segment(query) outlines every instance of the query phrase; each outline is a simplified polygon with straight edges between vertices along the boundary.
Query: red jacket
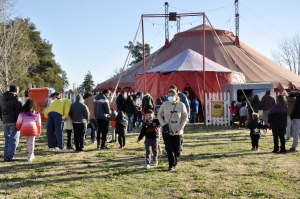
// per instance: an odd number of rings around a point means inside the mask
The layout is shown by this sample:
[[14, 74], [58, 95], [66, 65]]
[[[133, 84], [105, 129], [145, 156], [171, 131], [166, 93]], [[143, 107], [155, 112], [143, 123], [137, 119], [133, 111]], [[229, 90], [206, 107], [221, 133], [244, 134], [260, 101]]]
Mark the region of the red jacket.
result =
[[231, 114], [237, 115], [237, 108], [235, 105], [234, 107], [230, 106], [229, 107]]

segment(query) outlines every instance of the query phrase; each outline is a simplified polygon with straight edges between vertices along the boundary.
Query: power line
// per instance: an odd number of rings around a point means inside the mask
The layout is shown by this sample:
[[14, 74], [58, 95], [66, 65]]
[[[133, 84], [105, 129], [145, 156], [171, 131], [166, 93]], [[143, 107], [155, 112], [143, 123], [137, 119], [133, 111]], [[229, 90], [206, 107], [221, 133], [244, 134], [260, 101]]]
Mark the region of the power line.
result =
[[[212, 12], [225, 8], [230, 6], [231, 5], [233, 4], [231, 2], [230, 4], [214, 9], [207, 10], [203, 10], [203, 12]], [[197, 12], [195, 11], [186, 10], [178, 8], [177, 8], [173, 6], [169, 6], [177, 10], [183, 11], [186, 12]]]
[[257, 30], [263, 34], [268, 38], [273, 41], [273, 42], [277, 44], [277, 42], [270, 37], [259, 29], [259, 28], [256, 27], [251, 23], [244, 18], [240, 16], [240, 17], [252, 26]]
[[[99, 61], [92, 67], [88, 70], [90, 70], [94, 68], [95, 67], [107, 57], [116, 49], [122, 44], [131, 36], [137, 31], [134, 31], [128, 36], [114, 48], [108, 53]], [[84, 77], [86, 75], [84, 75], [82, 76], [73, 83], [76, 83]]]
[[286, 36], [286, 37], [290, 37], [287, 35], [283, 32], [277, 28], [267, 21], [262, 17], [260, 16], [245, 5], [244, 4], [240, 2], [242, 5], [254, 14], [264, 21], [272, 27], [278, 31], [282, 34]]

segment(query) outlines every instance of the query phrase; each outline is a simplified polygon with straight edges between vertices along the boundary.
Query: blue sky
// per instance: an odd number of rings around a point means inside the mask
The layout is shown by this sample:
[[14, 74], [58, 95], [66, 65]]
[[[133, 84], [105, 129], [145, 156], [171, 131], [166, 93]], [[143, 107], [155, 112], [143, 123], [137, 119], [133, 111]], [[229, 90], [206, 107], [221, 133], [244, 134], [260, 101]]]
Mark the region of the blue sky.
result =
[[[149, 1], [139, 0], [47, 0], [20, 0], [17, 9], [21, 17], [28, 18], [35, 24], [43, 39], [48, 40], [53, 46], [53, 51], [56, 60], [67, 73], [71, 89], [74, 82], [77, 86], [81, 84], [86, 73], [90, 70], [96, 84], [106, 80], [112, 76], [115, 68], [119, 68], [123, 66], [128, 52], [123, 46], [133, 39], [142, 14], [164, 14], [164, 1], [154, 0]], [[240, 40], [272, 60], [271, 51], [276, 50], [279, 38], [290, 37], [300, 32], [299, 20], [300, 14], [298, 10], [300, 6], [300, 1], [296, 0], [286, 1], [262, 0], [239, 0], [240, 26]], [[235, 33], [234, 0], [169, 0], [169, 12], [177, 12], [181, 13], [192, 12], [205, 12], [214, 27], [229, 30]], [[153, 46], [152, 53], [164, 44], [164, 18], [148, 18], [145, 22], [145, 42]], [[200, 17], [186, 17], [181, 19], [181, 31], [189, 29], [202, 23]], [[174, 22], [170, 22], [170, 41], [177, 30]], [[137, 40], [141, 42], [141, 33]]]

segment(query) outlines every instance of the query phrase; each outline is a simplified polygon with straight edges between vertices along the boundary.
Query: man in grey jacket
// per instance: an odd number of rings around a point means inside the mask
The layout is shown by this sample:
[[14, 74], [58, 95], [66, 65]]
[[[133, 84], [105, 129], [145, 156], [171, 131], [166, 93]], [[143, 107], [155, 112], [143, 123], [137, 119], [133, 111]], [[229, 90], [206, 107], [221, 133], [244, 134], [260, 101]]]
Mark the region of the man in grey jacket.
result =
[[83, 97], [81, 95], [77, 95], [76, 98], [76, 100], [71, 106], [69, 114], [73, 122], [74, 138], [75, 145], [76, 149], [76, 152], [83, 152], [84, 144], [84, 137], [86, 130], [87, 123], [89, 122], [90, 113], [88, 108], [84, 103]]
[[[100, 150], [109, 149], [105, 144], [109, 126], [109, 116], [111, 113], [110, 104], [108, 98], [107, 98], [110, 93], [111, 92], [107, 89], [105, 89], [95, 97], [94, 102], [94, 113], [97, 120], [98, 125], [97, 138], [97, 145]], [[101, 139], [101, 145], [100, 142], [100, 133], [102, 134]]]

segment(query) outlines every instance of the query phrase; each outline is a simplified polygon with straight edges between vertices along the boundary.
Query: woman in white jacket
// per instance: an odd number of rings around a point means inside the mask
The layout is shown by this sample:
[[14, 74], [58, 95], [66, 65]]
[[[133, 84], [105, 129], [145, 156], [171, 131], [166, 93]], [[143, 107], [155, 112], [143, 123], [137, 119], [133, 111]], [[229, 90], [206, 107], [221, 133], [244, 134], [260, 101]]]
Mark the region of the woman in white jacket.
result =
[[168, 101], [164, 102], [159, 110], [158, 115], [158, 119], [161, 126], [163, 126], [168, 123], [170, 132], [167, 134], [163, 134], [163, 137], [166, 148], [167, 154], [168, 154], [169, 168], [168, 170], [173, 171], [177, 165], [178, 161], [181, 151], [181, 145], [183, 138], [183, 130], [188, 120], [187, 110], [184, 104], [180, 102], [177, 93], [174, 89], [170, 89], [168, 93]]

